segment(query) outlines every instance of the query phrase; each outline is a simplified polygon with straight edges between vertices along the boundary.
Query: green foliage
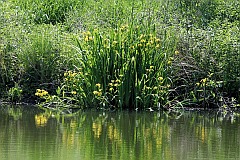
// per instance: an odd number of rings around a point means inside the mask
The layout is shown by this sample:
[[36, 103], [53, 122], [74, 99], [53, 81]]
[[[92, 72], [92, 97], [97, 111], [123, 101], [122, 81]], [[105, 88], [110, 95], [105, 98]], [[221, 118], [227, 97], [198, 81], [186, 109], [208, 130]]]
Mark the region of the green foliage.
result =
[[17, 5], [18, 5], [24, 10], [28, 12], [28, 16], [31, 16], [34, 22], [38, 24], [43, 24], [41, 23], [49, 24], [53, 24], [65, 22], [67, 15], [68, 17], [68, 12], [75, 9], [79, 2], [75, 0], [30, 0], [22, 1], [17, 0], [13, 0], [16, 4]]
[[[220, 99], [235, 99], [240, 103], [239, 80], [239, 63], [239, 42], [239, 16], [240, 6], [238, 0], [225, 1], [221, 0], [169, 0], [165, 1], [159, 0], [146, 1], [110, 0], [105, 1], [101, 0], [78, 1], [74, 0], [63, 0], [53, 1], [39, 0], [35, 1], [31, 0], [22, 1], [16, 0], [0, 1], [0, 91], [1, 97], [7, 96], [17, 82], [21, 87], [23, 99], [27, 97], [32, 100], [36, 89], [44, 89], [49, 92], [47, 97], [41, 96], [46, 101], [45, 105], [58, 104], [64, 104], [68, 106], [76, 104], [82, 107], [115, 108], [130, 108], [128, 109], [162, 107], [168, 109], [174, 106], [192, 104], [207, 106], [221, 104]], [[196, 85], [207, 77], [206, 85]]]
[[22, 96], [22, 90], [20, 86], [16, 83], [15, 82], [15, 86], [9, 89], [8, 93], [8, 97], [11, 102], [16, 102], [14, 103], [18, 102], [21, 102]]

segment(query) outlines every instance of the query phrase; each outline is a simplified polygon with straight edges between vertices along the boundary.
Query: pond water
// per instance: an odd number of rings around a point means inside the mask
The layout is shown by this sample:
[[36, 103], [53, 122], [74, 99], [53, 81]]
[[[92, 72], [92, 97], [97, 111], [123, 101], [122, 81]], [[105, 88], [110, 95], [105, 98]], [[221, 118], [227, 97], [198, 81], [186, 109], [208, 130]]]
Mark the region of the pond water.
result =
[[71, 117], [67, 116], [57, 116], [50, 112], [43, 112], [34, 107], [22, 107], [0, 106], [0, 160], [73, 160], [77, 159], [90, 160], [96, 159], [99, 160], [105, 159], [128, 160], [155, 160], [164, 159], [168, 160], [219, 159], [225, 160], [236, 159], [240, 159], [240, 117], [217, 113], [185, 111], [181, 114], [174, 113], [170, 114], [151, 112], [123, 112], [83, 111]]

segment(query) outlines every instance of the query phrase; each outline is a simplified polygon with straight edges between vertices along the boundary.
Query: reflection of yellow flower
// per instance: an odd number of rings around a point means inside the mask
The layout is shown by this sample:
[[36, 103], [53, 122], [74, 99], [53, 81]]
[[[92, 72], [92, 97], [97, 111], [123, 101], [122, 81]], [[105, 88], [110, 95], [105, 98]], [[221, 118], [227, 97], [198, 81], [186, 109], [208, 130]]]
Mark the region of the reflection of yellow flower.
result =
[[35, 115], [35, 125], [38, 127], [42, 127], [46, 126], [48, 119], [48, 117], [42, 114], [38, 114], [40, 115]]
[[95, 138], [99, 138], [102, 132], [102, 125], [101, 124], [96, 122], [97, 123], [93, 122], [92, 127], [93, 133], [94, 131], [94, 136]]

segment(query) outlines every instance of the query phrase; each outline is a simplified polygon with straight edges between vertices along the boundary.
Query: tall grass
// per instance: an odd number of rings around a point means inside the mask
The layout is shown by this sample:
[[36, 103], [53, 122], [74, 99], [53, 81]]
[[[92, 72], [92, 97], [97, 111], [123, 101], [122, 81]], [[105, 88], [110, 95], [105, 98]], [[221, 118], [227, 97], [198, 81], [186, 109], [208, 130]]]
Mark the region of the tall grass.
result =
[[165, 53], [162, 48], [162, 45], [166, 40], [158, 38], [155, 32], [145, 32], [141, 27], [124, 25], [104, 35], [99, 31], [96, 30], [84, 32], [77, 40], [77, 50], [79, 54], [78, 59], [79, 63], [76, 66], [75, 70], [66, 72], [64, 81], [58, 91], [58, 96], [64, 100], [83, 106], [93, 107], [108, 109], [118, 108], [125, 109], [141, 109], [153, 107], [158, 108], [165, 106], [168, 101], [169, 89], [171, 85], [171, 82], [168, 76], [169, 68], [171, 65], [174, 52]]
[[61, 23], [65, 22], [66, 18], [67, 18], [68, 14], [71, 10], [75, 10], [77, 5], [83, 5], [84, 1], [70, 0], [56, 0], [58, 1], [52, 0], [47, 0], [49, 1], [43, 0], [28, 0], [22, 1], [16, 0], [12, 0], [12, 2], [16, 3], [17, 7], [18, 6], [25, 11], [28, 16], [32, 18], [32, 21], [38, 24], [42, 24], [43, 23], [48, 24], [52, 24]]

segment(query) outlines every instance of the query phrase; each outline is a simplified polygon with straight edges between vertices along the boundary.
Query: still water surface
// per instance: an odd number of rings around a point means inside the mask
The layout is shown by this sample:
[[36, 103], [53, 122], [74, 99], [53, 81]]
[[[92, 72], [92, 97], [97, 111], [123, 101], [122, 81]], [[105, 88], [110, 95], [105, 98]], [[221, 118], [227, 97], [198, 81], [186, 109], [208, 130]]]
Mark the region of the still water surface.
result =
[[240, 118], [224, 116], [215, 113], [193, 112], [185, 112], [181, 115], [167, 115], [163, 113], [148, 112], [143, 113], [129, 112], [117, 112], [111, 113], [107, 112], [87, 111], [81, 112], [73, 117], [66, 117], [53, 116], [53, 114], [41, 111], [33, 107], [18, 107], [0, 106], [0, 160], [91, 160], [95, 159], [100, 160], [105, 159], [122, 160], [158, 160], [162, 159], [171, 160], [215, 159], [230, 160], [240, 159]]

